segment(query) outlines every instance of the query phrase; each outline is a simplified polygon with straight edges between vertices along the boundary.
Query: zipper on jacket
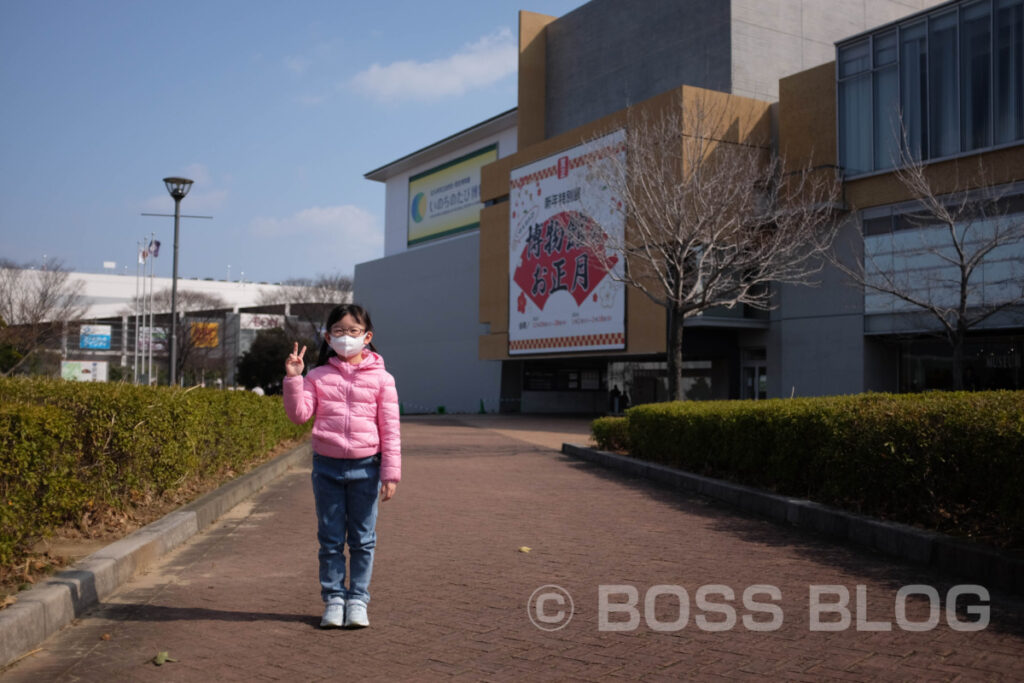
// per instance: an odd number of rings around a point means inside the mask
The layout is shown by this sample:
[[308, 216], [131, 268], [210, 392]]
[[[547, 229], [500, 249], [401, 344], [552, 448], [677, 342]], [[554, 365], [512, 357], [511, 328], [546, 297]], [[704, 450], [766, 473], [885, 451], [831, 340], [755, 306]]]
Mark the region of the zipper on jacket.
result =
[[351, 449], [352, 441], [350, 430], [352, 405], [351, 401], [352, 385], [354, 381], [355, 373], [353, 372], [352, 380], [346, 383], [346, 394], [345, 399], [346, 411], [345, 432], [346, 442]]

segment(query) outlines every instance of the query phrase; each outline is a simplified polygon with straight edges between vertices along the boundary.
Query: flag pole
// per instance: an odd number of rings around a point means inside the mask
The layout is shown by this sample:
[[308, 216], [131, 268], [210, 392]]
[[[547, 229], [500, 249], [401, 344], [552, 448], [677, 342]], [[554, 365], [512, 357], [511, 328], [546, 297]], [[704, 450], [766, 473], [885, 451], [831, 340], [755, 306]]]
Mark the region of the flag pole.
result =
[[139, 331], [140, 293], [140, 267], [143, 263], [142, 258], [142, 253], [141, 242], [137, 240], [137, 254], [134, 309], [135, 327], [133, 362], [133, 383], [138, 385], [139, 357], [139, 351], [138, 347]]
[[[149, 287], [149, 333], [148, 356], [148, 364], [147, 381], [151, 386], [153, 383], [152, 373], [153, 371], [153, 345], [154, 303], [153, 299], [154, 279], [153, 280], [155, 262], [150, 260]], [[150, 233], [150, 244], [152, 244], [154, 234]]]

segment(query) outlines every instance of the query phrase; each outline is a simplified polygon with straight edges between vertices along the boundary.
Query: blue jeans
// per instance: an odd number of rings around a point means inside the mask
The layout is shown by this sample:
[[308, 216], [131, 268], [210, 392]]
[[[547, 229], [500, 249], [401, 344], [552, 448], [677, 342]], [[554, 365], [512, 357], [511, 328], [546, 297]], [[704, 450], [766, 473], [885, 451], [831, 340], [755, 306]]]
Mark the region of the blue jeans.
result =
[[[318, 524], [319, 558], [319, 572], [322, 599], [326, 602], [333, 597], [370, 602], [369, 590], [376, 539], [375, 527], [378, 508], [378, 496], [380, 485], [380, 456], [352, 460], [326, 457], [314, 453], [312, 479]], [[349, 589], [345, 589], [346, 569], [344, 551], [347, 536], [350, 564]]]

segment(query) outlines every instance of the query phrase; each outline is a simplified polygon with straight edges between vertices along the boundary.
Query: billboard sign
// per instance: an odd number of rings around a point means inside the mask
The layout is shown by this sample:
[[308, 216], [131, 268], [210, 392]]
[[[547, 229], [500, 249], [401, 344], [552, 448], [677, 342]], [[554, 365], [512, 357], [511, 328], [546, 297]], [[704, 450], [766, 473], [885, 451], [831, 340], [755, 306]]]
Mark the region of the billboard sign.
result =
[[479, 226], [479, 215], [482, 205], [480, 198], [480, 168], [498, 159], [497, 145], [493, 144], [409, 178], [408, 224], [408, 246], [474, 229]]
[[284, 315], [276, 314], [248, 313], [239, 313], [239, 325], [241, 330], [262, 330], [280, 328], [284, 328], [285, 319]]
[[619, 130], [561, 153], [513, 170], [510, 177], [509, 314], [509, 355], [522, 354], [625, 349], [625, 286], [614, 280], [607, 267], [613, 271], [622, 265], [609, 250], [599, 259], [594, 251], [603, 240], [592, 237], [598, 235], [613, 242], [621, 241], [624, 230], [624, 212], [617, 210], [602, 211], [603, 207], [616, 207], [619, 200], [608, 187], [588, 174], [589, 163], [614, 154], [623, 165], [625, 158], [625, 131]]
[[219, 346], [219, 322], [190, 322], [190, 336], [193, 348], [215, 348]]
[[107, 350], [111, 349], [111, 345], [112, 325], [82, 325], [80, 331], [80, 349], [101, 350]]
[[105, 382], [108, 378], [108, 361], [61, 361], [61, 375], [62, 379], [72, 381], [95, 382]]
[[149, 351], [150, 345], [150, 341], [152, 338], [152, 350], [155, 352], [165, 352], [169, 350], [168, 336], [168, 332], [166, 328], [156, 327], [141, 326], [138, 331], [137, 348], [140, 351]]

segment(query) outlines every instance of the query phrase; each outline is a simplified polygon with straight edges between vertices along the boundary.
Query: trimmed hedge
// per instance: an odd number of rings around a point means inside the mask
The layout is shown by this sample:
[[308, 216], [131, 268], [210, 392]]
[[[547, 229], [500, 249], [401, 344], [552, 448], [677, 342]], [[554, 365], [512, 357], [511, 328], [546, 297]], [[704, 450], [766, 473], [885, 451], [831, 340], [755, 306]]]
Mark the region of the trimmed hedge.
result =
[[122, 510], [132, 502], [173, 490], [191, 478], [207, 476], [228, 468], [240, 471], [284, 440], [304, 436], [310, 426], [296, 426], [287, 419], [280, 397], [262, 397], [250, 392], [137, 386], [125, 384], [75, 383], [58, 380], [14, 378], [0, 380], [0, 565], [9, 563], [33, 539], [79, 516], [88, 506], [103, 504]]
[[[678, 402], [630, 407], [625, 418], [631, 456], [788, 495], [803, 497], [868, 515], [981, 539], [1002, 546], [1024, 547], [1024, 392], [940, 392], [896, 395], [884, 394], [758, 401]], [[614, 447], [620, 427], [603, 424], [593, 430], [600, 447]]]
[[607, 416], [595, 419], [590, 426], [595, 441], [601, 449], [613, 451], [629, 451], [628, 418]]

